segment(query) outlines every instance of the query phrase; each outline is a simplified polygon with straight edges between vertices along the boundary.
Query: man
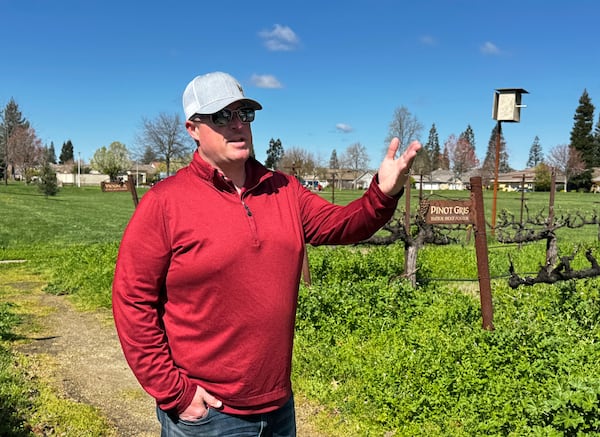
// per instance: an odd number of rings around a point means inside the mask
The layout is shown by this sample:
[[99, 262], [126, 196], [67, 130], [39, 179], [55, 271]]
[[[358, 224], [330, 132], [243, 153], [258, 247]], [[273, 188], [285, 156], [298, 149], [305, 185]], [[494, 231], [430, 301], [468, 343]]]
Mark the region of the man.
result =
[[372, 184], [362, 197], [344, 207], [332, 204], [301, 186], [295, 177], [267, 169], [250, 156], [253, 145], [251, 127], [256, 111], [263, 108], [258, 102], [245, 96], [239, 83], [228, 74], [217, 72], [197, 77], [189, 83], [183, 95], [186, 129], [198, 146], [190, 165], [155, 186], [144, 195], [127, 227], [119, 250], [113, 286], [113, 311], [116, 326], [126, 359], [144, 389], [156, 399], [163, 436], [295, 436], [294, 406], [290, 379], [292, 347], [298, 287], [306, 244], [351, 244], [368, 238], [392, 217], [420, 143], [414, 141], [399, 158], [395, 158], [399, 145], [398, 139], [393, 140]]

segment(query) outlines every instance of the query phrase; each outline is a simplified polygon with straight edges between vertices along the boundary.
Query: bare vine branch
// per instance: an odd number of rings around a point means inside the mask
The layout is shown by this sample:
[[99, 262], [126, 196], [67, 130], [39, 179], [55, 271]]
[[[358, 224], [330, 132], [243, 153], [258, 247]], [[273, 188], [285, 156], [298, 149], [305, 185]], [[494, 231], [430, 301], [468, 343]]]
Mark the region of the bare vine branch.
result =
[[509, 271], [510, 275], [508, 282], [511, 288], [515, 289], [521, 285], [526, 285], [530, 286], [539, 283], [553, 284], [561, 281], [565, 281], [573, 279], [580, 279], [600, 276], [600, 266], [592, 253], [591, 249], [588, 248], [585, 253], [585, 257], [590, 263], [591, 267], [587, 269], [577, 270], [573, 270], [571, 266], [571, 262], [574, 258], [578, 250], [569, 256], [563, 256], [555, 267], [549, 265], [541, 267], [536, 277], [520, 277], [515, 271], [513, 263], [509, 255], [510, 263]]

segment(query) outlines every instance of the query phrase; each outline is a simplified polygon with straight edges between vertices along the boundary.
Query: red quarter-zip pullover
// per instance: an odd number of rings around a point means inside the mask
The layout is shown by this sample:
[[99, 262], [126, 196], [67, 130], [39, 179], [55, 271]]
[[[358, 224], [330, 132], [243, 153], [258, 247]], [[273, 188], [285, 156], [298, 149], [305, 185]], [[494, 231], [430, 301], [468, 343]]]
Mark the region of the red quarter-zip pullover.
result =
[[391, 218], [398, 200], [381, 193], [375, 180], [361, 198], [344, 207], [332, 204], [301, 186], [295, 177], [268, 170], [252, 158], [246, 162], [247, 183], [240, 195], [234, 186], [195, 153], [191, 164], [155, 186], [144, 195], [125, 231], [119, 251], [113, 286], [113, 309], [116, 326], [126, 359], [143, 387], [164, 410], [184, 411], [191, 402], [198, 384], [222, 402], [225, 413], [250, 414], [267, 412], [282, 406], [291, 396], [290, 371], [297, 297], [305, 242], [315, 245], [328, 244], [349, 244], [366, 239]]

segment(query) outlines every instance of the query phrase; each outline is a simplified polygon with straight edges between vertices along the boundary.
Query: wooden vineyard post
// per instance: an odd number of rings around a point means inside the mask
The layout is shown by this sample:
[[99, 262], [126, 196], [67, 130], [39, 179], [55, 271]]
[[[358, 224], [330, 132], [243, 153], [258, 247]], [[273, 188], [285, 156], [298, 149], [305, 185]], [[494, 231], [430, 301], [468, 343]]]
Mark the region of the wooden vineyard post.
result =
[[555, 212], [554, 208], [556, 188], [556, 174], [555, 169], [552, 169], [551, 178], [551, 182], [549, 202], [549, 214], [546, 228], [551, 231], [546, 243], [546, 262], [545, 266], [549, 268], [555, 264], [558, 258], [558, 253], [557, 240], [554, 231]]
[[137, 207], [139, 200], [136, 188], [136, 184], [132, 178], [128, 178], [127, 182], [129, 187], [129, 191], [131, 192], [132, 198], [134, 205], [134, 207]]
[[483, 328], [490, 331], [494, 330], [493, 321], [493, 309], [490, 278], [486, 228], [482, 189], [482, 181], [481, 177], [473, 177], [470, 179], [471, 191], [471, 200], [474, 211], [475, 244], [477, 263], [480, 292], [480, 298]]
[[[404, 271], [406, 276], [410, 281], [412, 286], [416, 288], [416, 272], [410, 267], [414, 265], [412, 262], [412, 257], [416, 257], [416, 246], [407, 244], [408, 238], [405, 243], [404, 258]], [[410, 214], [411, 192], [411, 187], [410, 174], [405, 183], [404, 191], [405, 205], [404, 226], [407, 237], [410, 236], [411, 218]]]
[[485, 216], [484, 211], [481, 177], [471, 177], [470, 182], [470, 200], [433, 200], [423, 201], [420, 207], [420, 211], [425, 214], [426, 223], [435, 225], [472, 224], [475, 232], [475, 245], [480, 293], [481, 309], [483, 329], [494, 330], [493, 321], [493, 313], [489, 266]]

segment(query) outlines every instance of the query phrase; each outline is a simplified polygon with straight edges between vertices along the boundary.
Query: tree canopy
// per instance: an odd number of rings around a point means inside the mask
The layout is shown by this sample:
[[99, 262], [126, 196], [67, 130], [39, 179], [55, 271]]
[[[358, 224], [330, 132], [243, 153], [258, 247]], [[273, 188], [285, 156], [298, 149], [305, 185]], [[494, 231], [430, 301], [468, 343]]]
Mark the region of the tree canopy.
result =
[[579, 104], [575, 111], [574, 120], [574, 124], [571, 132], [570, 141], [570, 146], [579, 151], [588, 169], [599, 164], [600, 157], [598, 156], [598, 152], [595, 147], [593, 133], [592, 134], [593, 126], [594, 106], [588, 93], [585, 89], [579, 100]]
[[428, 140], [424, 147], [424, 148], [427, 153], [429, 165], [429, 170], [433, 171], [439, 168], [442, 168], [441, 158], [441, 149], [439, 141], [439, 136], [434, 122], [431, 127], [429, 133]]
[[117, 142], [112, 142], [108, 148], [104, 146], [99, 149], [95, 152], [90, 164], [92, 168], [102, 173], [109, 175], [111, 181], [117, 181], [119, 175], [126, 171], [131, 166], [131, 162], [129, 158], [129, 152], [124, 144]]
[[18, 105], [12, 97], [5, 107], [0, 113], [0, 158], [4, 180], [6, 185], [8, 177], [8, 168], [10, 164], [14, 169], [14, 164], [11, 160], [10, 139], [14, 132], [18, 128], [29, 129], [30, 125], [28, 121], [23, 117], [22, 113], [19, 109]]
[[35, 168], [42, 164], [45, 159], [45, 151], [34, 129], [30, 127], [20, 126], [16, 126], [8, 140], [8, 151], [9, 149], [8, 159], [24, 178], [28, 183], [31, 179]]
[[542, 148], [538, 135], [534, 139], [529, 151], [529, 156], [526, 165], [529, 168], [537, 167], [536, 166], [544, 161], [544, 157], [543, 155]]
[[475, 138], [474, 132], [470, 124], [469, 124], [465, 130], [465, 131], [460, 134], [459, 139], [465, 141], [469, 144], [470, 144], [474, 151], [476, 149]]
[[340, 166], [338, 158], [336, 149], [333, 149], [333, 150], [330, 156], [329, 164], [329, 168], [332, 169], [339, 169]]
[[[498, 140], [497, 136], [499, 128], [497, 123], [492, 130], [488, 144], [488, 146], [482, 167], [483, 172], [485, 173], [486, 177], [490, 178], [494, 176], [495, 170], [496, 152], [497, 140]], [[508, 161], [508, 154], [506, 150], [506, 142], [500, 128], [499, 161], [498, 169], [499, 173], [509, 172], [512, 171]]]
[[572, 184], [578, 189], [589, 189], [591, 185], [592, 171], [592, 167], [597, 166], [600, 162], [599, 150], [598, 149], [599, 142], [595, 141], [592, 131], [593, 127], [594, 106], [586, 89], [584, 89], [574, 115], [574, 124], [571, 132], [570, 141], [570, 146], [579, 152], [587, 169], [571, 179]]
[[267, 157], [265, 163], [265, 167], [273, 169], [277, 169], [281, 160], [284, 155], [284, 150], [280, 139], [275, 140], [271, 138], [267, 152]]
[[74, 160], [74, 148], [72, 143], [70, 139], [65, 142], [64, 142], [62, 146], [61, 151], [59, 158], [59, 163], [64, 164], [75, 161]]

